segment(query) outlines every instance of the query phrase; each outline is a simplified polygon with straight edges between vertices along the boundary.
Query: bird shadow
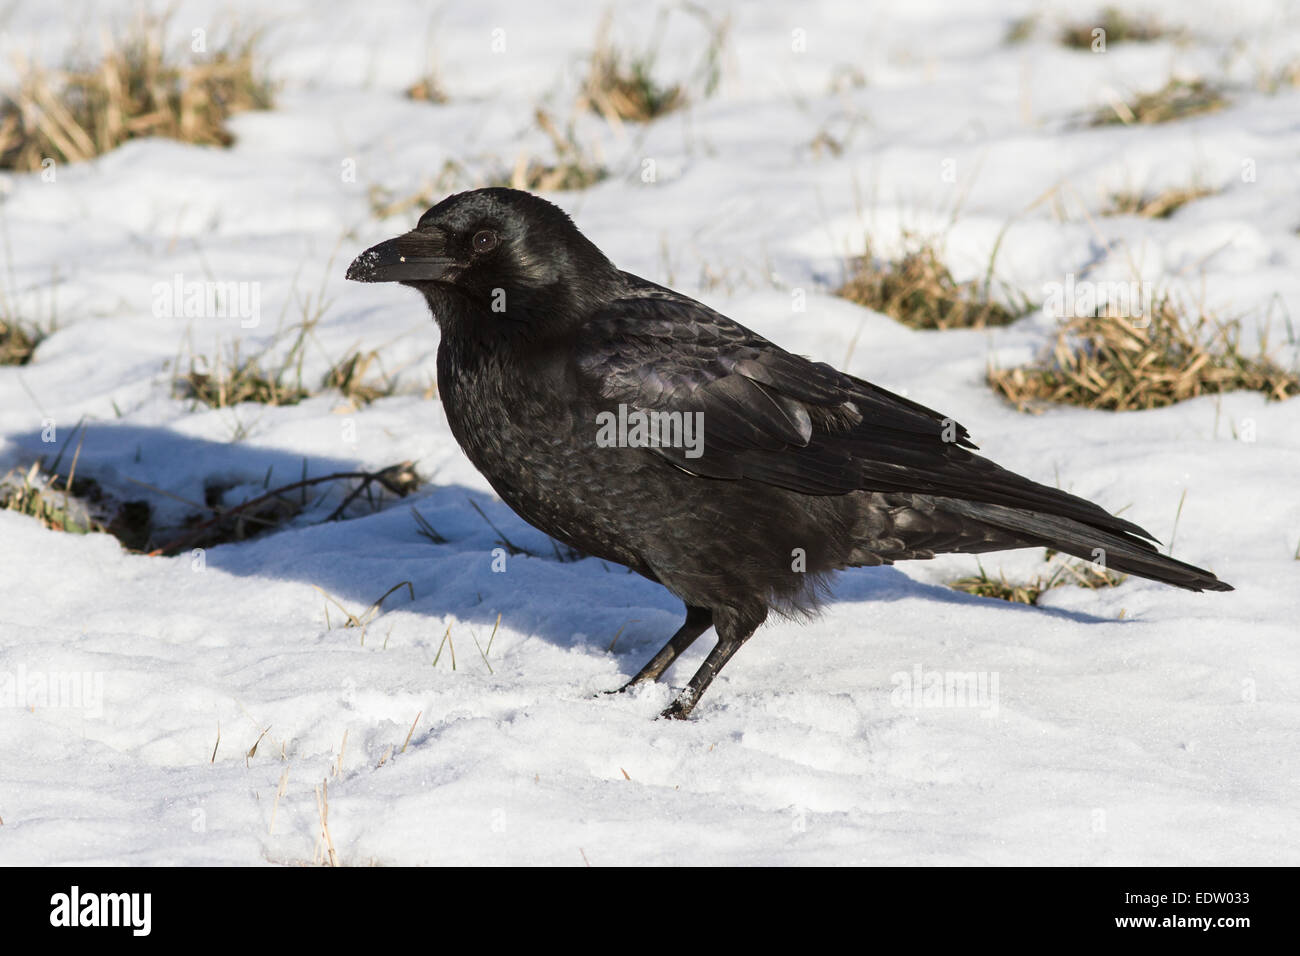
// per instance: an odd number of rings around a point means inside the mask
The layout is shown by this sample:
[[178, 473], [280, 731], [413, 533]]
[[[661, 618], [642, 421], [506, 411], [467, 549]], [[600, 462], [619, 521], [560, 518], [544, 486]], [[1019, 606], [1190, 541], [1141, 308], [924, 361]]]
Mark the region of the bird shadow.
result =
[[832, 586], [831, 599], [837, 602], [849, 601], [878, 603], [908, 599], [917, 599], [941, 603], [998, 608], [1007, 612], [1035, 617], [1046, 616], [1078, 623], [1115, 623], [1114, 617], [1104, 617], [1073, 610], [1020, 603], [973, 595], [941, 585], [924, 582], [910, 577], [895, 567], [888, 567], [850, 569], [841, 573]]
[[[413, 641], [436, 647], [445, 623], [467, 625], [480, 641], [499, 620], [514, 630], [566, 647], [607, 650], [638, 661], [675, 631], [684, 613], [681, 602], [660, 585], [602, 559], [578, 556], [525, 522], [491, 493], [457, 484], [425, 484], [403, 499], [389, 495], [372, 510], [361, 499], [352, 505], [345, 520], [326, 520], [347, 492], [346, 482], [282, 526], [245, 539], [203, 548], [201, 563], [188, 547], [174, 558], [137, 555], [139, 561], [179, 560], [216, 575], [298, 580], [320, 589], [357, 616], [388, 592], [374, 619], [400, 609], [430, 620]], [[95, 422], [76, 438], [63, 434], [62, 442], [76, 445], [77, 474], [92, 479], [111, 496], [144, 500], [179, 526], [210, 516], [204, 507], [212, 488], [273, 489], [312, 477], [363, 470], [355, 457], [304, 456], [242, 442], [215, 442], [162, 428]], [[876, 603], [912, 599], [966, 605], [989, 601], [912, 579], [892, 566], [842, 571], [831, 583], [829, 601]], [[13, 436], [0, 452], [0, 473], [43, 457], [48, 464], [59, 451], [39, 431]], [[1052, 616], [1083, 624], [1110, 620], [1063, 609], [1005, 605], [1008, 613]], [[304, 595], [303, 615], [319, 620], [322, 597]], [[59, 470], [65, 476], [73, 453], [65, 448]]]

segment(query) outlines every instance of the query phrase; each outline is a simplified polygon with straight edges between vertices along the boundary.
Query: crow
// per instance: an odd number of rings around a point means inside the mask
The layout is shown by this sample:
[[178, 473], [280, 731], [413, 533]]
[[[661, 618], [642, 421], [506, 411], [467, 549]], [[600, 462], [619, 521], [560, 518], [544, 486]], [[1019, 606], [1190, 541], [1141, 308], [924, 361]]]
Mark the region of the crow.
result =
[[799, 617], [814, 613], [835, 570], [957, 553], [1044, 547], [1189, 590], [1233, 590], [1212, 573], [1158, 553], [1148, 532], [1088, 501], [1011, 472], [978, 455], [966, 429], [949, 417], [820, 362], [794, 355], [698, 301], [617, 268], [557, 206], [522, 190], [487, 188], [454, 194], [425, 212], [414, 230], [362, 252], [346, 271], [351, 281], [400, 283], [422, 293], [440, 330], [436, 377], [448, 422], [461, 448], [503, 500], [527, 522], [580, 552], [626, 566], [665, 587], [685, 603], [685, 623], [621, 690], [659, 679], [676, 658], [712, 626], [718, 640], [686, 687], [661, 716], [685, 719], [722, 668], [771, 613]]

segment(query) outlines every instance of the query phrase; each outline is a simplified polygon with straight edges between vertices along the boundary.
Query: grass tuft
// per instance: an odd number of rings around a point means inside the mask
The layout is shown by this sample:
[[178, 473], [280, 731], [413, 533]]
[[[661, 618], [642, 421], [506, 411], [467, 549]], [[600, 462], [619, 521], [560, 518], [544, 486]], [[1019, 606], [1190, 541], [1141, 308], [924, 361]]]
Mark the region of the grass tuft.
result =
[[1202, 79], [1185, 80], [1171, 78], [1163, 88], [1153, 92], [1140, 94], [1127, 104], [1117, 99], [1095, 113], [1091, 122], [1092, 126], [1148, 124], [1169, 122], [1216, 111], [1226, 106], [1229, 101], [1221, 88]]
[[1118, 43], [1144, 43], [1174, 36], [1175, 32], [1167, 28], [1152, 18], [1127, 13], [1115, 6], [1103, 8], [1100, 14], [1089, 21], [1075, 21], [1064, 26], [1059, 35], [1059, 41], [1063, 46], [1074, 49], [1091, 50], [1094, 42], [1094, 29], [1104, 30], [1104, 40], [1107, 45]]
[[607, 178], [608, 172], [596, 157], [590, 156], [577, 139], [572, 121], [561, 131], [549, 113], [539, 108], [535, 114], [536, 123], [551, 140], [554, 148], [555, 160], [551, 162], [526, 154], [520, 154], [512, 170], [489, 180], [487, 186], [508, 186], [516, 189], [545, 192], [584, 189]]
[[[1077, 586], [1093, 590], [1117, 586], [1127, 579], [1127, 575], [1117, 573], [1088, 562], [1065, 559], [1049, 576], [1037, 575], [1029, 582], [1009, 582], [1001, 571], [996, 579], [991, 578], [978, 560], [979, 574], [956, 579], [947, 583], [952, 589], [976, 596], [1029, 605], [1037, 605], [1042, 595], [1049, 590], [1072, 583]], [[1048, 561], [1056, 554], [1048, 551]]]
[[1262, 67], [1257, 70], [1256, 79], [1256, 87], [1263, 93], [1274, 94], [1291, 89], [1300, 88], [1300, 58], [1287, 61], [1281, 66], [1276, 68]]
[[41, 461], [34, 462], [27, 471], [12, 470], [0, 478], [0, 510], [14, 511], [34, 518], [48, 529], [75, 534], [110, 533], [130, 550], [142, 551], [147, 544], [151, 528], [152, 510], [145, 501], [114, 501], [94, 478], [75, 476], [75, 456], [73, 465], [66, 476], [53, 469], [46, 469]]
[[166, 45], [167, 17], [140, 15], [122, 35], [104, 41], [98, 61], [52, 70], [19, 60], [17, 86], [0, 101], [0, 168], [22, 171], [40, 170], [47, 159], [62, 163], [85, 161], [107, 152], [135, 137], [161, 136], [193, 144], [229, 146], [234, 140], [224, 124], [233, 113], [272, 106], [274, 87], [262, 76], [255, 54], [259, 34], [235, 31], [216, 42], [210, 52], [176, 54]]
[[1242, 390], [1257, 391], [1278, 402], [1300, 393], [1300, 376], [1267, 358], [1268, 342], [1262, 337], [1259, 357], [1243, 354], [1240, 347], [1241, 322], [1216, 320], [1200, 308], [1189, 308], [1167, 293], [1149, 308], [1142, 327], [1132, 318], [1101, 314], [1067, 320], [1060, 326], [1051, 354], [1042, 362], [1005, 370], [989, 368], [988, 384], [1022, 411], [1040, 411], [1042, 403], [1061, 403], [1115, 411], [1159, 408], [1202, 395]]
[[372, 213], [378, 220], [403, 215], [413, 210], [423, 211], [440, 199], [473, 181], [465, 167], [457, 161], [448, 157], [436, 176], [431, 179], [424, 179], [418, 189], [407, 193], [399, 193], [381, 184], [373, 184], [369, 187], [368, 196]]
[[76, 534], [84, 534], [105, 531], [103, 525], [89, 512], [85, 499], [98, 498], [99, 488], [91, 479], [81, 478], [70, 484], [65, 478], [65, 490], [61, 492], [56, 489], [60, 475], [42, 471], [40, 462], [36, 462], [25, 472], [11, 470], [0, 479], [0, 509], [17, 512], [35, 518], [45, 527]]
[[864, 255], [850, 259], [846, 266], [847, 277], [835, 293], [841, 297], [888, 315], [913, 328], [926, 329], [979, 328], [1007, 325], [1020, 315], [990, 297], [988, 284], [971, 281], [957, 283], [932, 243], [926, 242], [896, 261], [878, 261], [873, 257], [869, 242]]
[[448, 158], [436, 176], [424, 179], [417, 190], [402, 194], [380, 184], [370, 185], [369, 196], [371, 211], [376, 218], [383, 219], [427, 208], [449, 193], [462, 189], [499, 186], [537, 192], [580, 190], [604, 180], [610, 174], [601, 160], [598, 144], [583, 144], [577, 136], [572, 119], [562, 129], [549, 112], [538, 107], [533, 118], [541, 130], [551, 141], [554, 152], [549, 156], [541, 156], [528, 152], [519, 153], [512, 166], [506, 166], [498, 157], [486, 157], [465, 163]]
[[447, 103], [449, 99], [442, 87], [436, 72], [428, 72], [404, 91], [406, 98], [416, 101], [438, 105]]
[[661, 85], [652, 74], [655, 56], [653, 51], [637, 55], [629, 55], [602, 41], [593, 54], [588, 75], [581, 94], [583, 103], [594, 112], [623, 121], [648, 122], [684, 106], [688, 100], [681, 84]]
[[1216, 191], [1207, 187], [1192, 186], [1190, 187], [1174, 187], [1154, 193], [1144, 193], [1132, 191], [1115, 192], [1111, 195], [1109, 205], [1102, 211], [1101, 215], [1135, 215], [1147, 218], [1166, 219], [1187, 203], [1215, 194]]
[[579, 106], [602, 116], [615, 125], [625, 122], [648, 122], [682, 108], [690, 102], [687, 88], [695, 88], [704, 98], [713, 94], [720, 80], [722, 53], [726, 43], [728, 23], [725, 19], [715, 20], [701, 7], [688, 6], [683, 9], [701, 19], [708, 33], [708, 42], [692, 76], [682, 82], [664, 83], [655, 77], [655, 68], [667, 15], [661, 15], [650, 43], [642, 51], [632, 52], [615, 47], [610, 38], [610, 17], [606, 17], [599, 29], [579, 98]]
[[46, 335], [39, 327], [25, 323], [0, 318], [0, 366], [7, 365], [19, 366], [29, 364], [37, 347]]
[[[337, 389], [356, 409], [369, 404], [378, 398], [392, 396], [396, 384], [383, 371], [377, 351], [364, 352], [356, 351], [346, 356], [326, 373], [323, 382], [323, 388]], [[382, 381], [367, 380], [367, 374], [372, 364], [378, 368]]]
[[1045, 589], [1041, 578], [1037, 578], [1031, 583], [1009, 583], [1000, 571], [997, 579], [990, 577], [980, 564], [979, 575], [959, 578], [949, 582], [949, 588], [979, 597], [992, 598], [1009, 602], [1036, 606], [1041, 595]]
[[247, 402], [276, 406], [297, 404], [309, 396], [308, 390], [302, 386], [300, 370], [295, 382], [289, 379], [292, 356], [275, 371], [264, 370], [260, 357], [256, 356], [240, 360], [238, 342], [234, 342], [229, 358], [218, 358], [213, 368], [205, 358], [191, 358], [189, 369], [174, 381], [175, 396], [218, 409], [227, 408]]

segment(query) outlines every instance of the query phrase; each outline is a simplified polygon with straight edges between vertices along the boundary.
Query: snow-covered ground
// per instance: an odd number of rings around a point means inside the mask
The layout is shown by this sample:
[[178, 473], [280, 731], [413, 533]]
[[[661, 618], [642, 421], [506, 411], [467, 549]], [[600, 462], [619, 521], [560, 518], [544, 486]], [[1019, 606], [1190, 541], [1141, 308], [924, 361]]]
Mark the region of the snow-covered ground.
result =
[[[1300, 315], [1300, 89], [1260, 92], [1256, 76], [1300, 56], [1300, 9], [1288, 2], [1146, 4], [1186, 37], [1090, 52], [1063, 49], [1051, 36], [1076, 3], [735, 3], [716, 94], [642, 128], [579, 115], [574, 134], [603, 156], [613, 175], [589, 190], [551, 195], [619, 266], [694, 295], [791, 349], [832, 363], [958, 417], [993, 460], [1119, 510], [1238, 588], [1233, 594], [1191, 594], [1133, 578], [1114, 590], [1053, 589], [1036, 608], [970, 597], [944, 585], [977, 567], [963, 556], [842, 574], [827, 612], [813, 624], [769, 623], [726, 669], [689, 722], [654, 721], [672, 686], [607, 698], [679, 625], [680, 604], [660, 587], [596, 560], [560, 561], [547, 541], [501, 504], [456, 447], [430, 386], [438, 333], [411, 291], [343, 281], [355, 253], [412, 225], [420, 209], [376, 220], [369, 187], [406, 196], [455, 159], [475, 172], [548, 147], [532, 116], [542, 102], [564, 120], [602, 13], [594, 3], [240, 2], [181, 2], [171, 20], [179, 40], [230, 17], [267, 24], [264, 47], [282, 90], [275, 110], [236, 116], [231, 150], [136, 140], [91, 163], [3, 179], [4, 293], [18, 313], [59, 326], [27, 367], [0, 367], [0, 473], [52, 451], [41, 434], [53, 422], [60, 443], [86, 419], [77, 471], [181, 518], [215, 481], [234, 486], [226, 501], [302, 477], [415, 460], [425, 482], [414, 496], [344, 522], [320, 523], [339, 496], [277, 533], [172, 558], [125, 553], [112, 536], [59, 534], [18, 513], [0, 512], [0, 699], [0, 863], [304, 863], [323, 858], [318, 790], [328, 782], [328, 832], [342, 864], [966, 863], [1221, 864], [1300, 862], [1300, 560], [1300, 405], [1244, 392], [1142, 413], [1012, 411], [983, 382], [987, 363], [1021, 363], [1050, 341], [1054, 320], [1039, 313], [995, 331], [919, 332], [830, 295], [847, 253], [896, 249], [902, 230], [939, 235], [958, 278], [981, 276], [1001, 235], [995, 274], [1036, 300], [1069, 274], [1178, 281], [1254, 333], [1269, 313], [1277, 359], [1297, 365], [1285, 317]], [[305, 357], [308, 382], [358, 346], [400, 373], [397, 393], [354, 412], [333, 392], [287, 407], [193, 408], [171, 390], [176, 360], [289, 347], [284, 334], [324, 299]], [[1081, 116], [1185, 73], [1228, 83], [1233, 104], [1219, 113], [1156, 126], [1087, 128]], [[5, 71], [17, 50], [51, 63], [133, 5], [11, 5], [0, 50]], [[255, 288], [261, 319], [155, 316], [156, 287], [180, 276]], [[1195, 184], [1218, 191], [1163, 220], [1096, 215], [1108, 192]], [[674, 9], [660, 65], [666, 79], [691, 71], [707, 39], [700, 17]], [[962, 706], [938, 706], [910, 685], [937, 676], [978, 674], [986, 693]], [[614, 7], [615, 37], [645, 43], [659, 8], [634, 2]], [[1044, 568], [1042, 552], [986, 556], [983, 566], [1023, 580]], [[450, 101], [436, 106], [401, 96], [433, 60]], [[317, 588], [356, 614], [403, 580], [361, 636]], [[1003, 42], [1012, 18], [1037, 10], [1043, 26], [1027, 44]], [[471, 503], [527, 554], [492, 571], [497, 535]], [[712, 642], [706, 638], [668, 676], [680, 688]], [[84, 678], [79, 700], [40, 687]], [[843, 146], [838, 156], [810, 145], [824, 132]], [[412, 506], [448, 541], [421, 536]]]

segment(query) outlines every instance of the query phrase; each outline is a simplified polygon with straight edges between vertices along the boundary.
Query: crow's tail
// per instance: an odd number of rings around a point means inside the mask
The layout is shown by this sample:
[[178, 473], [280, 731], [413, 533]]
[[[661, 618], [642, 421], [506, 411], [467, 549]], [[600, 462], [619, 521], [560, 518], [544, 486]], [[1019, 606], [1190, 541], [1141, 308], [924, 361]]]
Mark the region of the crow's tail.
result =
[[1140, 536], [1117, 527], [1101, 528], [1071, 517], [995, 504], [948, 498], [942, 501], [943, 510], [1007, 532], [1024, 541], [1024, 546], [1042, 546], [1055, 549], [1088, 561], [1097, 561], [1109, 569], [1162, 582], [1193, 591], [1232, 591], [1232, 586], [1219, 580], [1213, 573], [1158, 553], [1154, 545]]

